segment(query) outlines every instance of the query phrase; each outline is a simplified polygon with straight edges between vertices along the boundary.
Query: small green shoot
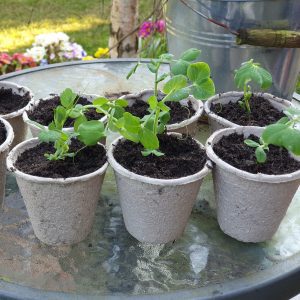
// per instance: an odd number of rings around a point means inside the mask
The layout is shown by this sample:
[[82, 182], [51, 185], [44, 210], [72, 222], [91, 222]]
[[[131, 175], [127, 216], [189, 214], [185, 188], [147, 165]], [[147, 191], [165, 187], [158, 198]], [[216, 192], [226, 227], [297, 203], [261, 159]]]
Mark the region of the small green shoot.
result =
[[286, 149], [295, 155], [300, 156], [300, 130], [295, 128], [295, 126], [300, 124], [300, 109], [294, 108], [289, 108], [284, 112], [286, 116], [281, 119], [276, 123], [265, 127], [265, 128], [260, 139], [260, 144], [252, 140], [248, 139], [244, 141], [248, 146], [256, 148], [255, 152], [256, 158], [258, 163], [264, 163], [267, 159], [267, 155], [266, 150], [269, 150], [269, 145], [273, 145], [285, 148]]
[[235, 84], [239, 89], [243, 89], [244, 93], [243, 99], [239, 103], [243, 109], [247, 111], [250, 115], [251, 111], [250, 104], [250, 99], [252, 95], [252, 89], [250, 83], [254, 82], [260, 86], [260, 88], [264, 90], [269, 88], [272, 84], [272, 76], [268, 71], [261, 67], [259, 63], [254, 63], [253, 59], [249, 60], [249, 61], [242, 63], [241, 67], [237, 70], [235, 72], [234, 80]]

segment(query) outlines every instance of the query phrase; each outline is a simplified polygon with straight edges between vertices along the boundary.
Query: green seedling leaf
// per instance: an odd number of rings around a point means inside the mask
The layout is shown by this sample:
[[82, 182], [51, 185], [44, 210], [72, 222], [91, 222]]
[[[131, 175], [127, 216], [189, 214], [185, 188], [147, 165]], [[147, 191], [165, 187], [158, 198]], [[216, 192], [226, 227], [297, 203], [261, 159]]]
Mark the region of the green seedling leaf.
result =
[[289, 118], [287, 117], [282, 117], [281, 119], [277, 121], [277, 124], [286, 124], [289, 120]]
[[187, 86], [187, 79], [185, 76], [181, 75], [177, 75], [173, 77], [164, 85], [163, 90], [163, 91], [165, 94], [169, 94], [171, 92], [176, 91]]
[[159, 147], [159, 141], [156, 135], [152, 131], [145, 127], [140, 131], [139, 135], [140, 139], [140, 143], [144, 146], [145, 149], [154, 150], [158, 149]]
[[164, 74], [160, 75], [156, 81], [156, 83], [158, 83], [162, 81], [168, 77], [170, 75], [167, 73], [162, 73]]
[[272, 83], [272, 77], [270, 73], [268, 71], [261, 67], [259, 63], [254, 63], [252, 59], [251, 60], [246, 62], [242, 63], [241, 67], [235, 72], [234, 81], [236, 86], [241, 89], [244, 89], [244, 86], [248, 84], [251, 80], [257, 83], [262, 89], [266, 89], [270, 87]]
[[209, 65], [203, 62], [198, 62], [196, 63], [190, 64], [187, 70], [187, 75], [189, 79], [193, 82], [199, 82], [200, 85], [202, 81], [210, 77], [210, 70]]
[[157, 150], [144, 150], [146, 151], [141, 151], [142, 155], [146, 157], [152, 154], [159, 157], [159, 156], [163, 156], [165, 154]]
[[214, 83], [211, 78], [208, 78], [202, 81], [202, 82], [194, 84], [192, 87], [191, 91], [194, 97], [198, 99], [204, 100], [214, 95], [215, 93], [215, 87]]
[[160, 102], [159, 101], [157, 105], [160, 109], [161, 110], [165, 112], [167, 112], [171, 109], [166, 105], [165, 104], [165, 103], [161, 101]]
[[187, 70], [190, 64], [189, 62], [180, 59], [174, 63], [171, 64], [171, 73], [174, 75], [185, 75], [187, 74]]
[[126, 139], [131, 141], [135, 143], [138, 143], [140, 140], [140, 138], [138, 134], [134, 134], [127, 131], [125, 130], [127, 129], [121, 128], [119, 131], [120, 134]]
[[139, 61], [129, 72], [126, 77], [127, 80], [135, 73], [137, 69], [140, 65]]
[[282, 142], [282, 138], [285, 134], [289, 127], [288, 125], [284, 124], [277, 123], [268, 126], [265, 128], [262, 134], [262, 138], [265, 143], [267, 144], [271, 144], [276, 145], [282, 147], [284, 146]]
[[74, 129], [76, 133], [78, 130], [79, 125], [87, 121], [87, 118], [83, 115], [82, 115], [77, 118], [76, 119], [74, 123]]
[[103, 123], [99, 121], [95, 120], [90, 120], [92, 121], [87, 121], [80, 124], [78, 128], [78, 132], [79, 134], [78, 139], [86, 145], [89, 146], [96, 145], [100, 140], [102, 138], [105, 136], [104, 127]]
[[93, 105], [102, 106], [105, 104], [106, 104], [110, 101], [106, 98], [104, 97], [101, 97], [97, 98], [92, 101]]
[[255, 148], [260, 146], [260, 144], [250, 139], [246, 139], [245, 141], [244, 139], [244, 143], [250, 147], [254, 147]]
[[54, 117], [54, 123], [57, 129], [62, 129], [67, 117], [67, 113], [66, 109], [62, 106], [57, 106], [55, 110]]
[[73, 92], [70, 88], [66, 88], [60, 95], [60, 101], [63, 107], [67, 108], [67, 109], [72, 107], [74, 104], [75, 99], [77, 98], [77, 94], [73, 93]]
[[267, 156], [263, 148], [261, 147], [257, 147], [255, 151], [255, 155], [258, 163], [264, 163], [266, 161], [267, 157]]
[[171, 61], [173, 59], [174, 55], [167, 53], [163, 53], [165, 54], [161, 54], [159, 57], [160, 61], [161, 60]]
[[152, 110], [154, 110], [157, 106], [158, 102], [156, 97], [157, 96], [153, 95], [149, 97], [148, 102], [149, 105]]
[[201, 52], [200, 50], [195, 48], [192, 48], [187, 50], [180, 56], [180, 60], [181, 59], [185, 61], [191, 62], [197, 59]]
[[156, 73], [159, 67], [160, 66], [153, 61], [151, 61], [151, 62], [147, 64], [147, 66], [150, 71], [150, 72], [155, 73]]
[[285, 130], [281, 139], [282, 146], [296, 155], [300, 155], [300, 131], [294, 128], [289, 127], [289, 128]]
[[294, 108], [295, 107], [291, 107], [287, 109], [283, 112], [285, 113], [289, 113], [288, 114], [293, 116], [295, 115], [296, 116], [300, 116], [300, 109]]
[[127, 107], [128, 106], [128, 102], [124, 99], [118, 99], [115, 101], [115, 105], [117, 105], [123, 107]]
[[174, 91], [167, 95], [165, 98], [166, 101], [172, 101], [177, 102], [181, 100], [186, 99], [189, 95], [190, 88], [183, 88], [176, 91]]
[[170, 112], [168, 111], [162, 111], [161, 113], [160, 111], [159, 118], [160, 122], [165, 125], [166, 124], [168, 123], [171, 117], [170, 116]]
[[125, 112], [123, 115], [124, 121], [124, 125], [123, 125], [125, 129], [129, 132], [134, 134], [138, 134], [141, 128], [141, 122], [139, 118], [135, 116], [134, 116], [130, 113], [129, 112]]
[[41, 142], [49, 143], [50, 142], [54, 142], [59, 139], [61, 138], [61, 133], [59, 131], [49, 130], [44, 130], [40, 132], [38, 137]]

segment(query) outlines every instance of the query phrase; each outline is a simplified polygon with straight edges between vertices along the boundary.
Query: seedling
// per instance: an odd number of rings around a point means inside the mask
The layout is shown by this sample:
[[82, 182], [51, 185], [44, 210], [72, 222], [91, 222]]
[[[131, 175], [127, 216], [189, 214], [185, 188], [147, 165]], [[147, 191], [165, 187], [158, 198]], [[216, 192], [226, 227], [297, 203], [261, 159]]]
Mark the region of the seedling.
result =
[[256, 148], [255, 152], [256, 158], [258, 163], [264, 163], [267, 159], [267, 155], [266, 151], [268, 151], [271, 144], [277, 146], [282, 147], [288, 150], [295, 155], [300, 155], [300, 130], [296, 129], [295, 126], [300, 124], [300, 109], [290, 108], [283, 112], [287, 116], [280, 119], [277, 123], [267, 126], [264, 130], [260, 139], [260, 144], [252, 140], [248, 139], [244, 141], [248, 146]]
[[[154, 74], [154, 94], [148, 99], [149, 109], [149, 114], [141, 119], [127, 112], [126, 111], [121, 119], [115, 124], [119, 131], [125, 138], [137, 143], [141, 143], [145, 149], [141, 152], [145, 156], [152, 154], [159, 156], [164, 155], [159, 149], [159, 140], [157, 135], [165, 132], [167, 124], [170, 118], [169, 108], [165, 103], [168, 101], [179, 101], [186, 98], [191, 94], [197, 99], [206, 99], [215, 93], [214, 83], [210, 77], [210, 69], [207, 63], [201, 62], [194, 62], [200, 54], [200, 50], [192, 48], [184, 52], [177, 61], [172, 54], [163, 54], [157, 59], [150, 62], [147, 66], [150, 72]], [[158, 101], [158, 83], [164, 80], [171, 76], [171, 77], [164, 85], [162, 89], [164, 95], [162, 100]], [[161, 64], [167, 62], [171, 64], [171, 72], [159, 75]], [[133, 75], [141, 64], [137, 63], [127, 75], [127, 79]]]
[[252, 89], [250, 83], [254, 82], [258, 84], [261, 89], [266, 89], [270, 87], [272, 83], [272, 76], [268, 71], [261, 67], [259, 63], [254, 63], [253, 59], [250, 59], [249, 61], [242, 63], [240, 68], [235, 71], [234, 82], [238, 89], [243, 89], [244, 93], [242, 101], [239, 101], [239, 103], [243, 109], [247, 111], [250, 115], [251, 111], [250, 104], [250, 99], [252, 95]]
[[[81, 105], [75, 103], [78, 97], [71, 89], [67, 88], [60, 95], [60, 99], [61, 105], [57, 106], [54, 112], [54, 119], [47, 128], [35, 122], [31, 121], [34, 124], [40, 128], [39, 141], [48, 143], [50, 142], [54, 143], [55, 153], [46, 153], [45, 157], [50, 160], [63, 160], [67, 157], [73, 157], [81, 150], [87, 146], [92, 146], [97, 144], [105, 135], [103, 122], [94, 120], [88, 121], [84, 115], [84, 112], [86, 108]], [[84, 147], [75, 153], [70, 151], [70, 145], [73, 138], [80, 140], [84, 145]], [[63, 130], [64, 124], [69, 117], [76, 119], [74, 126], [74, 132], [68, 132]]]

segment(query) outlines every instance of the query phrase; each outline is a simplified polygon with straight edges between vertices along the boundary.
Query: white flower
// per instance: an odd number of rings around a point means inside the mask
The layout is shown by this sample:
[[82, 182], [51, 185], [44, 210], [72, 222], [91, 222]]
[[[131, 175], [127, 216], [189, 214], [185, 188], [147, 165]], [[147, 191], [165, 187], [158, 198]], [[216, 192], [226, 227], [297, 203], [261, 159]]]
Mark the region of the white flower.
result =
[[51, 45], [57, 45], [60, 43], [69, 41], [69, 36], [62, 32], [57, 32], [59, 33], [53, 33], [41, 34], [36, 36], [34, 46], [38, 46], [47, 47]]
[[36, 46], [26, 50], [26, 55], [31, 57], [35, 60], [33, 61], [39, 62], [43, 59], [46, 54], [46, 51], [44, 47]]

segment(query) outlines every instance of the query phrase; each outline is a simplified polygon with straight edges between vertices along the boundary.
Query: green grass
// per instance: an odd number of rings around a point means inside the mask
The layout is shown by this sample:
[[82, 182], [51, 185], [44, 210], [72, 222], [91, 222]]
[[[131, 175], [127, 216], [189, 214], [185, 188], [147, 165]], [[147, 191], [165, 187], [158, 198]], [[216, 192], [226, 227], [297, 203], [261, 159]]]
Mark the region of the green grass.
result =
[[[98, 47], [107, 47], [109, 34], [109, 19], [111, 0], [1, 0], [0, 19], [0, 52], [5, 51], [10, 53], [19, 52], [25, 52], [26, 48], [30, 48], [35, 36], [42, 33], [63, 31], [68, 34], [73, 40], [82, 45], [87, 52], [91, 55], [96, 51]], [[147, 15], [152, 7], [152, 1], [142, 0], [140, 3], [140, 19]]]

